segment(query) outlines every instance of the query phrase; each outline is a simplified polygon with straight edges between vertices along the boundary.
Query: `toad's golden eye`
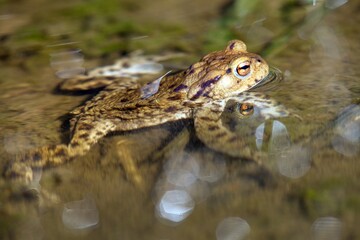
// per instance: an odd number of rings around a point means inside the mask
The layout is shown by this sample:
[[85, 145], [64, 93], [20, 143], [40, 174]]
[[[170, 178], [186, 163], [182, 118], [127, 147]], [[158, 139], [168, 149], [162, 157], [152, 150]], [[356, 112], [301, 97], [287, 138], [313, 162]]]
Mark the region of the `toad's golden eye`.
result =
[[252, 115], [254, 111], [254, 105], [250, 103], [243, 103], [239, 106], [239, 110], [240, 114], [244, 115], [245, 116]]
[[236, 69], [236, 73], [240, 76], [243, 77], [249, 74], [250, 72], [250, 61], [246, 61], [242, 62], [238, 65]]

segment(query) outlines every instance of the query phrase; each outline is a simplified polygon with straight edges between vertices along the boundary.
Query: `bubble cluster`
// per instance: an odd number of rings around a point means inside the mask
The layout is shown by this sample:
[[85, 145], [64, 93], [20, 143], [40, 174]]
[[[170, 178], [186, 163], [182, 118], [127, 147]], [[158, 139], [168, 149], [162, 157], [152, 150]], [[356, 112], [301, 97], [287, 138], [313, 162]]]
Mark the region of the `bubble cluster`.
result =
[[177, 223], [183, 221], [188, 217], [195, 207], [195, 204], [205, 200], [209, 196], [211, 185], [221, 179], [225, 172], [226, 168], [225, 162], [221, 160], [213, 158], [207, 159], [203, 153], [193, 153], [181, 152], [171, 157], [164, 168], [164, 176], [158, 180], [155, 190], [156, 215], [162, 219], [173, 223]]
[[[311, 153], [310, 149], [306, 146], [299, 145], [291, 143], [290, 137], [287, 129], [285, 125], [278, 120], [274, 120], [272, 123], [271, 135], [268, 144], [268, 150], [269, 156], [276, 164], [278, 172], [282, 175], [291, 178], [299, 178], [303, 176], [307, 173], [311, 166]], [[255, 135], [256, 141], [256, 145], [259, 150], [261, 149], [264, 143], [265, 135], [265, 124], [263, 123], [256, 128]]]

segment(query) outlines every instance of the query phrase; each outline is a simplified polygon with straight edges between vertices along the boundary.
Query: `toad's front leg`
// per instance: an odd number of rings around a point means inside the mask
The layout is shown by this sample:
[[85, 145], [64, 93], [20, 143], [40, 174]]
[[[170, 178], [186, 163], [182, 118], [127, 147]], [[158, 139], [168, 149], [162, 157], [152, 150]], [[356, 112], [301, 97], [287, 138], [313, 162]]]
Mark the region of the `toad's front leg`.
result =
[[200, 108], [195, 112], [194, 123], [197, 137], [206, 145], [211, 148], [215, 150], [226, 154], [231, 156], [238, 157], [247, 157], [251, 155], [248, 147], [243, 139], [230, 129], [226, 127], [223, 123], [221, 116], [225, 109], [226, 104], [226, 100], [218, 100], [220, 101], [215, 101]]

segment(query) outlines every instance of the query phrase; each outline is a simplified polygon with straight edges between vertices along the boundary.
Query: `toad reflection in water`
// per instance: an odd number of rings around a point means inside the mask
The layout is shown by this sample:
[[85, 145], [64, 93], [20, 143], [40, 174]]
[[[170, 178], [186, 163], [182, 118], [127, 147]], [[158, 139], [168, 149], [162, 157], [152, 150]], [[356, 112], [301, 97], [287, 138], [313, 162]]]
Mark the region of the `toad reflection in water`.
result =
[[[200, 139], [211, 148], [231, 154], [228, 150], [234, 144], [238, 147], [237, 137], [228, 129], [222, 126], [220, 117], [226, 106], [227, 102], [231, 100], [257, 104], [264, 108], [269, 107], [272, 111], [271, 116], [287, 116], [287, 112], [282, 106], [267, 98], [262, 98], [260, 94], [245, 92], [261, 82], [269, 73], [269, 68], [267, 64], [259, 55], [247, 52], [245, 43], [238, 40], [232, 40], [224, 50], [210, 53], [188, 68], [173, 74], [169, 73], [154, 82], [149, 89], [143, 88], [135, 76], [139, 75], [134, 70], [130, 62], [124, 62], [111, 66], [95, 69], [86, 75], [82, 75], [66, 80], [59, 88], [65, 90], [85, 90], [103, 88], [101, 92], [82, 106], [77, 108], [71, 112], [73, 116], [70, 122], [70, 131], [71, 139], [68, 145], [62, 144], [54, 146], [47, 146], [36, 149], [27, 153], [8, 167], [4, 175], [10, 177], [21, 177], [31, 182], [32, 176], [32, 169], [62, 164], [75, 157], [86, 154], [95, 143], [107, 134], [114, 131], [125, 131], [154, 126], [168, 122], [183, 119], [194, 119], [195, 129]], [[149, 68], [145, 67], [143, 72], [140, 67], [140, 75], [148, 72]], [[143, 66], [149, 66], [149, 62], [143, 61]]]

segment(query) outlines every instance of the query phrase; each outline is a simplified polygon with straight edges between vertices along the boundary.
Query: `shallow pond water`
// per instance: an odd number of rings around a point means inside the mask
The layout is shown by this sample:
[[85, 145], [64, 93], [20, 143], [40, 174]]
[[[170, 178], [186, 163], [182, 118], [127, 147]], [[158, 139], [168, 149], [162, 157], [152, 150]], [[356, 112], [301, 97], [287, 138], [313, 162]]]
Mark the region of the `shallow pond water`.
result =
[[88, 154], [62, 166], [36, 171], [34, 181], [28, 185], [2, 178], [0, 182], [0, 239], [266, 239], [359, 239], [360, 233], [357, 224], [360, 220], [360, 185], [357, 177], [360, 173], [360, 71], [359, 16], [360, 4], [355, 1], [330, 0], [324, 1], [187, 1], [100, 1], [56, 3], [46, 0], [0, 1], [0, 139], [1, 169], [18, 154], [40, 146], [68, 142], [68, 113], [96, 93], [60, 93], [56, 88], [66, 74], [81, 73], [84, 69], [112, 63], [115, 59], [139, 49], [152, 54], [171, 52], [184, 53], [184, 56], [164, 62], [167, 69], [186, 67], [206, 53], [223, 48], [229, 39], [238, 38], [246, 42], [250, 51], [259, 52], [270, 64], [283, 72], [284, 78], [273, 87], [261, 90], [286, 107], [291, 113], [290, 117], [267, 119], [253, 117], [242, 119], [230, 109], [222, 115], [222, 122], [245, 141], [252, 155], [246, 158], [230, 156], [206, 147], [195, 134], [192, 121], [181, 121], [136, 131], [111, 134], [94, 146]]

